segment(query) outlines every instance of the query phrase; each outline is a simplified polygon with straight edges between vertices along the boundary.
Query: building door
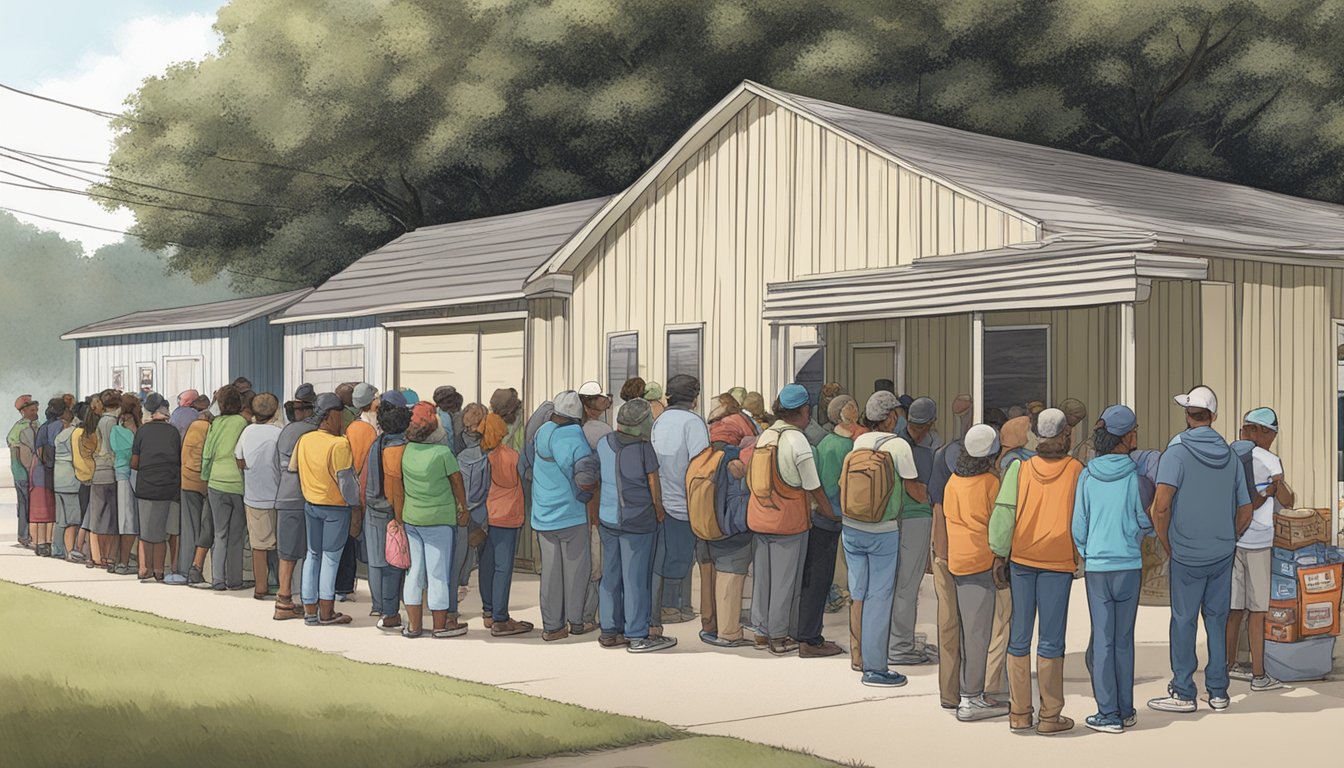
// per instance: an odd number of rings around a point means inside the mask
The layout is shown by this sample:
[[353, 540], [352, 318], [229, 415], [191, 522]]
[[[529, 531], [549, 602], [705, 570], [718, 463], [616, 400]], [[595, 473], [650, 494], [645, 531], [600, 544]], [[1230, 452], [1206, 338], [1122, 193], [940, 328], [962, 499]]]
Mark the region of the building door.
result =
[[899, 389], [898, 370], [898, 352], [897, 345], [884, 343], [879, 345], [856, 345], [851, 348], [851, 374], [848, 388], [861, 406], [859, 411], [875, 391], [875, 382], [884, 379], [891, 380]]
[[424, 399], [429, 399], [436, 388], [445, 385], [453, 385], [467, 403], [477, 402], [487, 405], [496, 388], [515, 388], [523, 398], [524, 356], [524, 321], [507, 320], [401, 331], [398, 338], [397, 386], [412, 388]]

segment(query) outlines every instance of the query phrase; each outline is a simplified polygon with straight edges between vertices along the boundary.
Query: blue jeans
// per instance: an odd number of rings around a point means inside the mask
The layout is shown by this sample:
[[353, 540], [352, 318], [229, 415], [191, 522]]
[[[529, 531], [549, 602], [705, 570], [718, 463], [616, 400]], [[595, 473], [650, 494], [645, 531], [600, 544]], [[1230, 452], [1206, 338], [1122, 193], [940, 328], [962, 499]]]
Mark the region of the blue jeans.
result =
[[900, 539], [899, 530], [875, 534], [844, 526], [842, 533], [842, 543], [848, 568], [848, 585], [852, 601], [862, 601], [860, 642], [864, 672], [888, 672], [888, 644], [898, 561]]
[[368, 570], [368, 576], [369, 588], [373, 609], [383, 616], [391, 616], [399, 613], [401, 593], [403, 589], [403, 579], [406, 571], [390, 566], [377, 566], [369, 565]]
[[1036, 656], [1047, 659], [1056, 659], [1064, 657], [1068, 607], [1073, 578], [1072, 572], [1046, 571], [1011, 561], [1011, 575], [1012, 613], [1007, 654], [1017, 657], [1029, 656], [1032, 648], [1033, 632], [1039, 611], [1039, 641]]
[[1135, 660], [1135, 626], [1142, 575], [1141, 569], [1123, 571], [1086, 573], [1085, 579], [1092, 630], [1092, 661], [1089, 666], [1094, 694], [1101, 715], [1125, 718], [1134, 711], [1133, 695]]
[[602, 575], [599, 588], [599, 610], [602, 635], [624, 634], [627, 639], [648, 638], [652, 597], [652, 564], [657, 532], [631, 533], [615, 531], [603, 525], [599, 525], [599, 534], [602, 546]]
[[409, 548], [410, 567], [407, 572], [403, 593], [403, 602], [409, 606], [420, 606], [424, 601], [423, 594], [428, 593], [428, 606], [430, 611], [448, 611], [453, 602], [450, 598], [454, 592], [452, 570], [456, 527], [450, 525], [418, 526], [405, 524]]
[[516, 546], [520, 528], [490, 527], [480, 556], [479, 573], [479, 587], [482, 601], [483, 615], [489, 615], [495, 623], [509, 621], [509, 603]]
[[351, 507], [345, 506], [315, 505], [305, 502], [307, 556], [304, 562], [301, 589], [303, 605], [315, 605], [320, 600], [334, 600], [337, 571], [348, 536], [351, 520]]
[[1198, 665], [1196, 650], [1198, 618], [1202, 612], [1208, 643], [1208, 663], [1205, 670], [1205, 683], [1210, 696], [1226, 698], [1229, 684], [1226, 653], [1226, 633], [1231, 599], [1233, 554], [1223, 560], [1205, 566], [1189, 566], [1172, 559], [1170, 563], [1170, 586], [1172, 618], [1170, 624], [1170, 657], [1173, 674], [1171, 686], [1183, 699], [1195, 700], [1197, 692], [1193, 677]]

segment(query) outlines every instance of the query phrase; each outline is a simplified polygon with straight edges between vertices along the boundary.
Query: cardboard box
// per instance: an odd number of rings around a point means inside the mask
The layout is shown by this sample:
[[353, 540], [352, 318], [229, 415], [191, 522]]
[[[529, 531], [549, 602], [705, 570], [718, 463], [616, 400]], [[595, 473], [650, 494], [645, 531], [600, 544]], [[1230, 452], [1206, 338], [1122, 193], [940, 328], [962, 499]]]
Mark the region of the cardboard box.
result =
[[1271, 601], [1266, 617], [1266, 623], [1272, 624], [1296, 626], [1298, 617], [1298, 603], [1294, 600], [1284, 600], [1282, 601]]
[[1328, 545], [1317, 543], [1308, 545], [1296, 550], [1273, 547], [1271, 571], [1287, 577], [1296, 577], [1298, 569], [1302, 567], [1338, 563], [1344, 563], [1344, 551]]
[[1334, 636], [1339, 634], [1340, 625], [1339, 618], [1339, 602], [1337, 594], [1330, 594], [1326, 600], [1318, 600], [1304, 599], [1298, 611], [1297, 634], [1302, 638], [1326, 635]]
[[1274, 546], [1284, 549], [1296, 550], [1312, 544], [1320, 543], [1324, 544], [1330, 542], [1330, 511], [1326, 509], [1304, 509], [1278, 511], [1274, 518]]
[[1344, 566], [1337, 564], [1314, 566], [1298, 568], [1297, 580], [1299, 587], [1298, 592], [1305, 597], [1309, 595], [1324, 595], [1338, 592], [1344, 579]]
[[1294, 643], [1298, 641], [1297, 625], [1279, 624], [1272, 624], [1267, 621], [1265, 625], [1265, 640], [1280, 643]]
[[1270, 595], [1271, 601], [1296, 601], [1298, 594], [1298, 579], [1281, 575], [1274, 572], [1271, 576], [1271, 591]]

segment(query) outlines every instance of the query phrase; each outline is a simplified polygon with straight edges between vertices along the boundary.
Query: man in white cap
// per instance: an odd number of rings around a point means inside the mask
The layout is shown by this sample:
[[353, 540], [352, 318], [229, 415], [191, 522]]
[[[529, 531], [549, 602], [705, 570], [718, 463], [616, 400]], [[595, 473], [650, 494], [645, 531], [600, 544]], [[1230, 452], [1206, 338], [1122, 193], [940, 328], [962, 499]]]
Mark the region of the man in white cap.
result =
[[1233, 565], [1231, 609], [1227, 631], [1228, 662], [1235, 660], [1243, 613], [1248, 613], [1248, 636], [1252, 663], [1250, 670], [1233, 666], [1229, 675], [1234, 679], [1250, 682], [1252, 692], [1270, 691], [1282, 687], [1282, 683], [1266, 673], [1264, 666], [1264, 619], [1269, 608], [1275, 512], [1294, 506], [1296, 495], [1285, 481], [1282, 461], [1270, 450], [1279, 433], [1278, 417], [1271, 408], [1261, 407], [1251, 411], [1244, 417], [1239, 440], [1231, 446], [1239, 457], [1244, 453], [1249, 457], [1251, 473], [1248, 491], [1256, 507], [1249, 527], [1238, 540]]
[[1057, 408], [1046, 408], [1038, 414], [1034, 430], [1039, 440], [1035, 457], [1012, 463], [1005, 472], [990, 524], [990, 545], [996, 556], [994, 576], [997, 584], [1010, 582], [1013, 608], [1008, 650], [1010, 729], [1018, 732], [1032, 728], [1031, 654], [1033, 633], [1039, 613], [1039, 639], [1037, 645], [1037, 674], [1041, 705], [1037, 734], [1051, 735], [1072, 729], [1074, 722], [1062, 715], [1066, 619], [1073, 578], [1077, 568], [1077, 555], [1070, 532], [1076, 485], [1083, 466], [1070, 456], [1071, 436], [1066, 415]]
[[960, 680], [957, 716], [959, 721], [967, 722], [1005, 716], [1009, 713], [1007, 704], [986, 695], [987, 674], [999, 592], [1003, 589], [993, 578], [994, 555], [989, 542], [989, 524], [1000, 481], [994, 470], [999, 447], [997, 432], [987, 424], [970, 427], [966, 434], [953, 476], [948, 480], [938, 512], [946, 563], [954, 582], [960, 630]]
[[532, 489], [531, 525], [538, 534], [542, 569], [540, 598], [544, 640], [552, 641], [594, 630], [595, 625], [583, 621], [585, 597], [592, 567], [587, 502], [593, 496], [584, 493], [579, 481], [579, 463], [593, 455], [580, 426], [584, 411], [577, 392], [570, 390], [557, 394], [553, 401], [555, 413], [536, 431]]
[[1225, 638], [1231, 601], [1236, 540], [1248, 529], [1252, 520], [1251, 498], [1247, 490], [1243, 466], [1223, 438], [1212, 427], [1218, 408], [1216, 394], [1205, 385], [1173, 398], [1185, 412], [1187, 430], [1175, 436], [1160, 460], [1152, 517], [1156, 532], [1170, 558], [1169, 572], [1171, 601], [1170, 648], [1173, 676], [1166, 696], [1149, 700], [1148, 707], [1162, 712], [1191, 713], [1197, 709], [1195, 684], [1197, 627], [1201, 613], [1204, 617], [1206, 635], [1211, 638], [1205, 676], [1209, 706], [1216, 711], [1229, 707], [1226, 643], [1211, 640]]

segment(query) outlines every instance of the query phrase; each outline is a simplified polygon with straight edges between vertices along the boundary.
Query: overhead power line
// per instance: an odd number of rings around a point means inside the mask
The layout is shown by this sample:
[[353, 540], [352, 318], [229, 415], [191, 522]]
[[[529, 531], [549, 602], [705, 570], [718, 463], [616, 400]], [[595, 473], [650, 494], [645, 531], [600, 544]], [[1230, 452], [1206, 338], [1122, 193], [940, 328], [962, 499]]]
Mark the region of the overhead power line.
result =
[[0, 88], [11, 92], [78, 110], [109, 119], [123, 117], [120, 114], [108, 111], [75, 104], [50, 97], [44, 96], [0, 83]]
[[0, 169], [0, 173], [27, 181], [32, 184], [22, 184], [8, 181], [0, 180], [0, 184], [21, 188], [31, 189], [39, 191], [53, 191], [136, 205], [142, 205], [166, 210], [184, 212], [213, 217], [229, 219], [239, 221], [246, 221], [238, 217], [220, 213], [166, 205], [140, 200], [133, 200], [89, 191], [57, 186], [10, 171]]

